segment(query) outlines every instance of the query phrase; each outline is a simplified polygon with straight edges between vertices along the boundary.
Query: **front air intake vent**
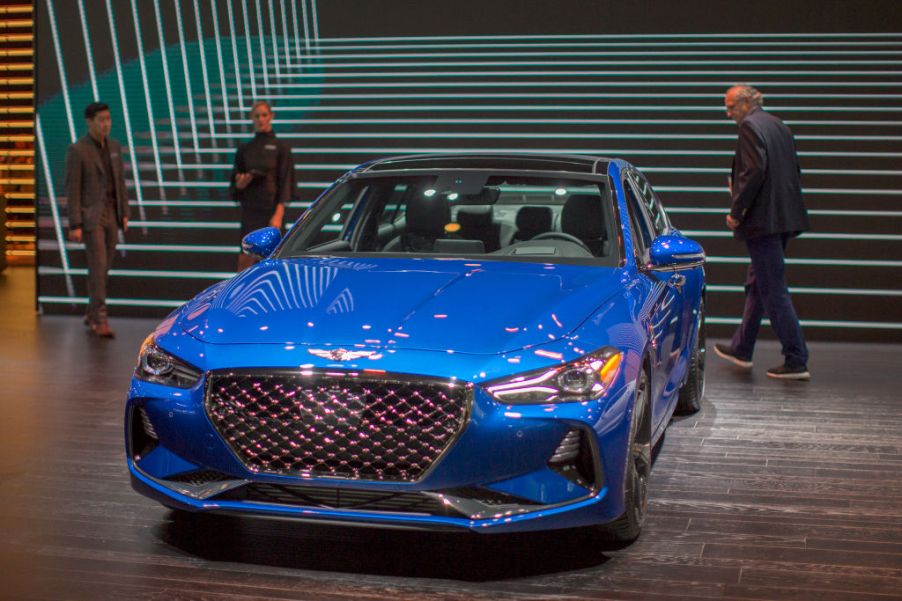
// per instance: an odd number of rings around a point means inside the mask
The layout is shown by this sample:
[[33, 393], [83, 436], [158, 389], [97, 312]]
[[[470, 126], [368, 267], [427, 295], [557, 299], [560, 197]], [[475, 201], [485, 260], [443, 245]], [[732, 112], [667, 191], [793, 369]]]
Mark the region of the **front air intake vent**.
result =
[[597, 490], [601, 483], [600, 467], [588, 434], [581, 429], [572, 427], [566, 434], [558, 445], [548, 462], [550, 468], [578, 485], [591, 490]]

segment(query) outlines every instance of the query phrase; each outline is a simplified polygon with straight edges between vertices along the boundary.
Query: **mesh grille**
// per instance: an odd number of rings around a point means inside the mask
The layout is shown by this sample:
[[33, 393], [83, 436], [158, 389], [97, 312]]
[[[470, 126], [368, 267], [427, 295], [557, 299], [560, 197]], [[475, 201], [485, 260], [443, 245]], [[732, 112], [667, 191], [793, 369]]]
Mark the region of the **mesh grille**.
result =
[[289, 372], [277, 373], [270, 372], [220, 373], [213, 372], [208, 379], [206, 411], [215, 428], [247, 468], [253, 472], [305, 476], [327, 476], [365, 480], [414, 481], [421, 477], [463, 429], [467, 418], [470, 392], [468, 387], [438, 380], [364, 379], [350, 375]]

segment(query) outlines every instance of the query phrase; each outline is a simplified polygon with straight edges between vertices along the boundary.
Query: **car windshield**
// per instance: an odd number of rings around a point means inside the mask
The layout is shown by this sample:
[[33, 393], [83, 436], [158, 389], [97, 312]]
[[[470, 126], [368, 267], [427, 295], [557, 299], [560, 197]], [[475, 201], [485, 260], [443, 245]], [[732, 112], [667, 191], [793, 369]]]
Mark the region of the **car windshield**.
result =
[[425, 256], [550, 263], [583, 263], [597, 265], [616, 265], [619, 261], [619, 229], [608, 182], [602, 178], [592, 181], [562, 178], [496, 174], [479, 171], [458, 171], [411, 175], [380, 174], [357, 176], [337, 185], [315, 204], [288, 236], [278, 253], [279, 257], [320, 255], [339, 256]]

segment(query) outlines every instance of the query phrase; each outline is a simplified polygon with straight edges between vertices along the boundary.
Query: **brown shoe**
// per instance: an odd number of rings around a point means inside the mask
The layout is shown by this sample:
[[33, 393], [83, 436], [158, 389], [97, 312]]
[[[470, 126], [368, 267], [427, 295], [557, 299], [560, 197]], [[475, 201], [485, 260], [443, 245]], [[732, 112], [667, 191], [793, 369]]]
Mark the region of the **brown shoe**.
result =
[[106, 338], [113, 338], [115, 335], [114, 331], [111, 329], [106, 319], [98, 322], [91, 324], [91, 333], [99, 337]]

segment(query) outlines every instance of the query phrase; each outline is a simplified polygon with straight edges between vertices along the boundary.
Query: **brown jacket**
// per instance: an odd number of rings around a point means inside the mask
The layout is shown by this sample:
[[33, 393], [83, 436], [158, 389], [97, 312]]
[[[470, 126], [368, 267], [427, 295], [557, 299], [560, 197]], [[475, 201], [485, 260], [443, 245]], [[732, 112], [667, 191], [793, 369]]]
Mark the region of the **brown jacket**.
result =
[[[68, 147], [66, 159], [66, 185], [70, 228], [82, 227], [86, 231], [91, 231], [101, 220], [105, 204], [106, 176], [101, 158], [92, 139], [86, 134]], [[117, 214], [118, 226], [123, 228], [123, 219], [129, 217], [129, 206], [120, 144], [115, 140], [108, 138], [109, 147], [116, 191]]]

